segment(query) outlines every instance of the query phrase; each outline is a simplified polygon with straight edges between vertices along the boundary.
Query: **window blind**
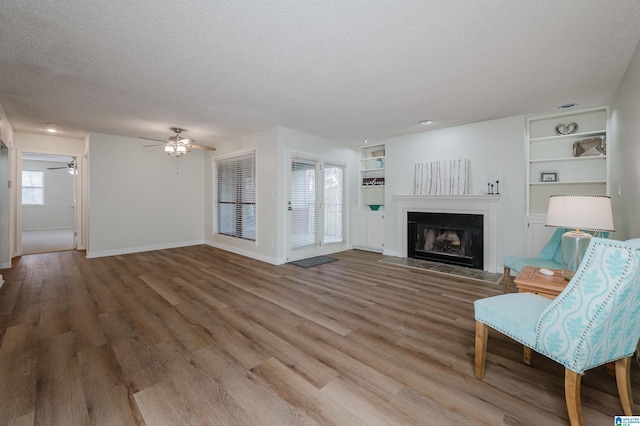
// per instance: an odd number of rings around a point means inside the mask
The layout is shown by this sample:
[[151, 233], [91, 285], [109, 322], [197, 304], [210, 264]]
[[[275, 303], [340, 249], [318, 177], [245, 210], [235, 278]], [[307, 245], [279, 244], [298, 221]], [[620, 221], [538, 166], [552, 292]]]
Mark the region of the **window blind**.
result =
[[44, 205], [44, 171], [28, 171], [22, 170], [22, 205]]
[[291, 163], [290, 186], [290, 213], [291, 239], [290, 243], [292, 249], [299, 249], [305, 247], [309, 247], [320, 243], [318, 222], [319, 218], [317, 202], [316, 198], [317, 188], [316, 170], [317, 162], [313, 160], [297, 158], [292, 158]]
[[324, 168], [324, 243], [343, 242], [343, 230], [344, 226], [343, 221], [344, 187], [343, 183], [344, 177], [344, 166], [329, 163], [325, 163]]
[[247, 240], [255, 241], [256, 237], [256, 177], [255, 152], [222, 159], [214, 160], [216, 173], [216, 186], [217, 192], [216, 201], [217, 223], [217, 233]]

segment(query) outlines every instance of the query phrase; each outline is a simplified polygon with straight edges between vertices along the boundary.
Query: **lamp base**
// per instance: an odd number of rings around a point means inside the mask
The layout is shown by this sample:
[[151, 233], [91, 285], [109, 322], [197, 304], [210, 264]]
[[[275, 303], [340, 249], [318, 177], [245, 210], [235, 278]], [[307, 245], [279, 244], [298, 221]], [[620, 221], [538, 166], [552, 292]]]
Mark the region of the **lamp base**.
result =
[[562, 250], [562, 275], [566, 280], [570, 280], [575, 274], [580, 264], [592, 237], [590, 234], [578, 230], [565, 232], [561, 238]]

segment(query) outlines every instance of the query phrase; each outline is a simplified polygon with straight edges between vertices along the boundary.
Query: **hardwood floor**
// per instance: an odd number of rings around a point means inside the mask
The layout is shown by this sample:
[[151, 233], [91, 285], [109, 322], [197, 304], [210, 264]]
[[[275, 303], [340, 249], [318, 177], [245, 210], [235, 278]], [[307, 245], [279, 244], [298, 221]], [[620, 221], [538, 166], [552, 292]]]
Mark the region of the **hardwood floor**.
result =
[[[522, 347], [498, 333], [490, 332], [485, 379], [477, 380], [473, 374], [474, 317], [473, 300], [501, 293], [501, 286], [381, 263], [382, 255], [353, 250], [332, 255], [340, 260], [306, 270], [292, 265], [274, 266], [205, 246], [193, 247], [91, 259], [76, 251], [30, 255], [15, 259], [11, 269], [2, 271], [6, 281], [0, 292], [0, 424], [23, 425], [143, 424], [156, 425], [198, 424], [217, 425], [568, 425], [563, 392], [564, 368], [538, 354], [529, 367], [521, 363]], [[582, 400], [586, 425], [613, 425], [613, 416], [621, 412], [614, 379], [602, 367], [590, 371], [582, 378]], [[639, 396], [637, 368], [632, 368], [633, 391]]]

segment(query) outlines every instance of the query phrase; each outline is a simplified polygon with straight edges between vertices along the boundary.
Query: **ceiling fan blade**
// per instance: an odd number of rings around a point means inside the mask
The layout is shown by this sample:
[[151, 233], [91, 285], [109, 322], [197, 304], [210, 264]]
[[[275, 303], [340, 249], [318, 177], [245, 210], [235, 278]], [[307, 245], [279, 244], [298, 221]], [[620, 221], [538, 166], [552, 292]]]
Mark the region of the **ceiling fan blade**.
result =
[[166, 143], [166, 141], [165, 140], [161, 140], [153, 138], [143, 137], [138, 137], [141, 139], [149, 140], [159, 142]]
[[151, 147], [162, 146], [166, 144], [164, 143], [162, 143], [160, 144], [145, 145], [142, 147]]
[[64, 169], [69, 169], [69, 166], [66, 166], [62, 167], [57, 167], [47, 168], [47, 170], [51, 170]]
[[217, 149], [212, 147], [200, 145], [192, 143], [187, 146], [190, 146], [192, 148], [193, 148], [204, 150], [214, 151]]

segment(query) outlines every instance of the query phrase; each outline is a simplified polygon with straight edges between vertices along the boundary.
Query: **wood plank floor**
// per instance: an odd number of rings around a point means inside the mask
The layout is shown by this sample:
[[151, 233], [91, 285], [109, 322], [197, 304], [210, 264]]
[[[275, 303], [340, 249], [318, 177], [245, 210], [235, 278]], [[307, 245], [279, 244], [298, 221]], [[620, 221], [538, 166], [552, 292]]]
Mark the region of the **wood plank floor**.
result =
[[[522, 347], [497, 333], [490, 332], [486, 376], [482, 381], [473, 376], [474, 299], [499, 294], [502, 286], [382, 263], [380, 254], [352, 250], [333, 255], [340, 260], [306, 270], [292, 265], [274, 266], [205, 246], [183, 248], [92, 259], [77, 251], [30, 255], [15, 259], [11, 269], [2, 271], [6, 281], [0, 292], [0, 424], [23, 425], [145, 424], [152, 425], [473, 425], [568, 425], [563, 393], [563, 368], [538, 354], [529, 367], [521, 363]], [[599, 367], [583, 376], [582, 397], [586, 425], [609, 425], [621, 410], [614, 379]], [[635, 395], [640, 398], [638, 367], [631, 368]]]

